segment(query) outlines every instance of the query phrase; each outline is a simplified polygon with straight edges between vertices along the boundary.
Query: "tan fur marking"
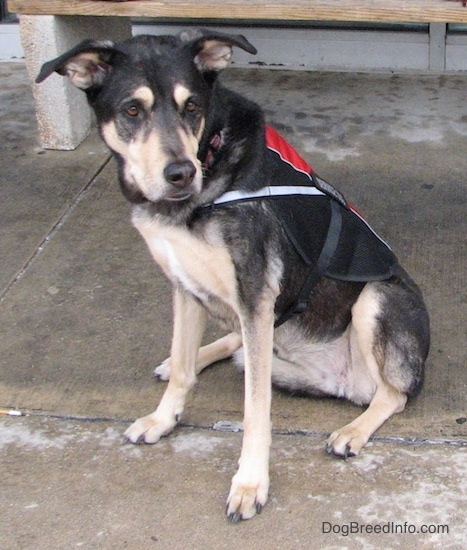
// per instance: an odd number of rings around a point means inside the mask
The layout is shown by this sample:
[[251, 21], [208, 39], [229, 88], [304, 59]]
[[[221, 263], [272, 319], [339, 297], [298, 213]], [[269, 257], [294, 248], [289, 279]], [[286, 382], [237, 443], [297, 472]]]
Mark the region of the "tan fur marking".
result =
[[112, 150], [116, 152], [125, 157], [128, 152], [128, 144], [122, 141], [118, 135], [114, 120], [107, 123], [101, 125], [101, 132], [105, 142]]
[[169, 384], [155, 412], [134, 422], [125, 433], [126, 437], [133, 442], [138, 442], [142, 436], [146, 443], [155, 443], [163, 436], [171, 432], [175, 426], [183, 412], [187, 394], [196, 382], [195, 363], [206, 321], [206, 313], [202, 306], [188, 294], [179, 289], [174, 290], [174, 328], [172, 344], [172, 371]]
[[237, 287], [234, 267], [226, 248], [219, 242], [214, 234], [207, 236], [207, 240], [201, 240], [182, 227], [168, 227], [159, 223], [155, 220], [139, 219], [137, 213], [133, 217], [133, 223], [145, 240], [154, 258], [171, 280], [181, 284], [187, 290], [195, 295], [204, 293], [216, 296], [238, 312], [237, 295]]
[[131, 142], [128, 147], [128, 153], [125, 159], [125, 175], [129, 180], [134, 182], [148, 199], [153, 200], [157, 200], [161, 198], [165, 188], [165, 182], [163, 174], [163, 170], [169, 160], [168, 156], [164, 153], [162, 143], [157, 133], [151, 132], [147, 138], [143, 139], [142, 133], [136, 136]]
[[202, 69], [221, 70], [227, 66], [232, 56], [232, 47], [216, 40], [207, 40], [204, 44], [203, 49], [198, 54], [195, 59], [195, 63]]
[[100, 61], [98, 53], [88, 52], [84, 52], [68, 61], [66, 65], [66, 73], [71, 82], [80, 89], [85, 89], [89, 88], [93, 80], [90, 69], [94, 66], [98, 65]]
[[[232, 332], [207, 345], [200, 348], [198, 354], [195, 367], [195, 372], [197, 376], [203, 369], [212, 364], [219, 361], [230, 357], [234, 352], [238, 350], [242, 343], [241, 335], [237, 333]], [[153, 374], [163, 380], [169, 380], [171, 373], [171, 357], [167, 357], [155, 370]]]
[[236, 333], [231, 333], [207, 345], [200, 348], [196, 364], [196, 372], [199, 373], [205, 368], [213, 363], [229, 357], [241, 346], [242, 342], [241, 336]]
[[353, 421], [342, 428], [332, 433], [327, 443], [328, 448], [331, 448], [333, 453], [342, 456], [353, 455], [357, 455], [374, 432], [389, 418], [394, 414], [402, 412], [404, 410], [407, 399], [406, 395], [394, 389], [385, 382], [381, 380], [377, 387], [375, 394], [367, 410]]
[[163, 151], [161, 142], [158, 135], [153, 131], [145, 141], [141, 131], [129, 144], [122, 141], [118, 135], [115, 123], [112, 121], [101, 126], [102, 136], [109, 147], [122, 156], [125, 160], [124, 171], [125, 179], [138, 188], [149, 200], [160, 200], [163, 195], [165, 188], [165, 182], [163, 174], [163, 169], [169, 159]]
[[197, 139], [199, 143], [201, 139], [205, 129], [205, 119], [204, 117], [201, 121], [199, 130], [198, 131], [196, 135], [196, 139]]
[[367, 410], [353, 421], [331, 435], [327, 443], [327, 447], [330, 452], [342, 456], [357, 455], [374, 432], [392, 415], [403, 411], [407, 400], [407, 396], [393, 387], [384, 379], [383, 372], [384, 365], [379, 363], [374, 353], [374, 343], [376, 318], [380, 309], [378, 297], [375, 287], [376, 283], [368, 283], [361, 293], [352, 310], [352, 327], [353, 345], [357, 347], [360, 358], [366, 371], [366, 376], [370, 377], [376, 388]]
[[242, 319], [242, 336], [245, 353], [245, 387], [243, 428], [244, 433], [238, 471], [233, 478], [227, 504], [227, 515], [233, 517], [238, 514], [243, 519], [250, 519], [264, 506], [268, 498], [269, 480], [268, 466], [271, 435], [270, 407], [271, 401], [271, 374], [275, 294], [272, 289], [266, 289], [253, 315]]
[[188, 99], [192, 96], [192, 92], [187, 88], [181, 84], [176, 84], [173, 91], [173, 96], [175, 100], [175, 101], [181, 110], [185, 105]]
[[197, 157], [199, 145], [198, 139], [194, 135], [190, 133], [186, 133], [184, 130], [180, 129], [178, 133], [183, 146], [188, 158], [197, 166], [201, 169], [201, 164]]
[[134, 99], [138, 100], [147, 110], [150, 110], [154, 104], [155, 99], [154, 95], [152, 91], [149, 87], [145, 86], [141, 86], [134, 91], [132, 95]]

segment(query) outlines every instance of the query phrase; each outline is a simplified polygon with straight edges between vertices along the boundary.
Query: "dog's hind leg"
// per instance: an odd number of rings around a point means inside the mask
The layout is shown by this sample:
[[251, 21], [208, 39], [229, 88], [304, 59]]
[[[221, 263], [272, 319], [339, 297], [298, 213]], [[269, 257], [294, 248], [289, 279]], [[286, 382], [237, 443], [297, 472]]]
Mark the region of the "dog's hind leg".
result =
[[[376, 289], [376, 285], [368, 284], [364, 289], [352, 310], [352, 320], [349, 335], [350, 365], [351, 371], [348, 375], [352, 382], [353, 388], [346, 389], [346, 397], [357, 402], [370, 402], [367, 410], [352, 422], [331, 434], [326, 445], [326, 451], [337, 456], [347, 457], [357, 455], [374, 432], [391, 416], [404, 410], [407, 400], [404, 377], [392, 376], [394, 382], [388, 380], [388, 373], [403, 372], [404, 357], [391, 354], [388, 350], [388, 343], [378, 334], [381, 315], [381, 296]], [[364, 380], [367, 380], [366, 388], [375, 387], [373, 392], [366, 390], [366, 396], [357, 394]], [[405, 361], [410, 360], [405, 356]]]
[[171, 354], [171, 374], [169, 383], [158, 407], [155, 412], [134, 422], [125, 432], [125, 436], [131, 443], [155, 443], [163, 436], [171, 432], [178, 421], [183, 411], [187, 394], [196, 382], [196, 361], [206, 322], [206, 311], [191, 295], [176, 287], [174, 294], [174, 325]]
[[[199, 374], [203, 369], [216, 362], [230, 357], [241, 345], [242, 341], [240, 334], [232, 332], [207, 345], [200, 348], [196, 362], [195, 369], [196, 374]], [[154, 371], [154, 376], [162, 380], [169, 380], [171, 371], [171, 356], [160, 364]]]
[[345, 458], [357, 455], [367, 442], [373, 433], [389, 418], [394, 414], [403, 411], [408, 397], [382, 381], [377, 388], [374, 396], [367, 410], [353, 421], [339, 430], [332, 433], [327, 442], [326, 447], [326, 451], [331, 454]]

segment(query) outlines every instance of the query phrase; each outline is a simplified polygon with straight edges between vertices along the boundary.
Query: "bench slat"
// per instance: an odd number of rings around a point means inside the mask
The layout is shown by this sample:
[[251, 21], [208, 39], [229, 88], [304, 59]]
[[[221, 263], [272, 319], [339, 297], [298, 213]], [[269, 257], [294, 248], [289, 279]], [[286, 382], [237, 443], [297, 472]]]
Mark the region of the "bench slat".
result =
[[458, 0], [295, 0], [219, 0], [137, 0], [119, 2], [98, 0], [8, 0], [8, 8], [10, 12], [30, 15], [67, 15], [152, 17], [202, 19], [275, 20], [360, 21], [399, 22], [427, 22], [462, 23], [467, 21], [467, 8]]

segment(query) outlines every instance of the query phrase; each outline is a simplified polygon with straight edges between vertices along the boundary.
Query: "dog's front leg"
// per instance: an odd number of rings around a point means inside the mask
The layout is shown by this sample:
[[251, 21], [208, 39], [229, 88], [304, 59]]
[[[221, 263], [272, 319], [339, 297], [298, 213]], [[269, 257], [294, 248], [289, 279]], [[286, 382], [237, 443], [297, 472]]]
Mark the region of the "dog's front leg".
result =
[[245, 375], [244, 434], [238, 471], [233, 478], [227, 505], [227, 514], [231, 520], [249, 519], [261, 511], [268, 498], [269, 480], [269, 451], [271, 440], [270, 406], [271, 402], [271, 379], [274, 314], [274, 300], [269, 299], [262, 301], [253, 313], [248, 313], [241, 319], [243, 343], [245, 355]]
[[171, 432], [177, 423], [183, 411], [187, 394], [194, 385], [196, 381], [195, 365], [206, 322], [206, 311], [191, 295], [180, 289], [176, 288], [174, 292], [174, 323], [171, 353], [171, 375], [169, 383], [158, 407], [155, 412], [139, 419], [131, 425], [125, 433], [125, 438], [134, 443], [144, 442], [150, 444], [155, 443], [163, 436]]

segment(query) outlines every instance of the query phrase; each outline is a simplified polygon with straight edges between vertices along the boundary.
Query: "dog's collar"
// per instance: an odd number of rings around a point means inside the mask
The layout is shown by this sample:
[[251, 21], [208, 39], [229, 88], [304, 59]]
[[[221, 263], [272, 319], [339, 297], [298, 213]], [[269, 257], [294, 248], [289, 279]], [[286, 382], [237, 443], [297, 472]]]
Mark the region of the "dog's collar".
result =
[[219, 133], [213, 136], [210, 141], [208, 147], [207, 151], [206, 156], [202, 164], [204, 170], [209, 169], [213, 163], [216, 154], [219, 150], [223, 144], [223, 140], [222, 135]]

